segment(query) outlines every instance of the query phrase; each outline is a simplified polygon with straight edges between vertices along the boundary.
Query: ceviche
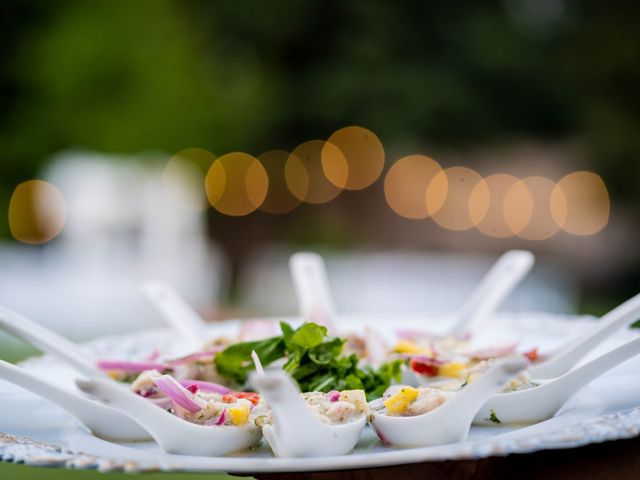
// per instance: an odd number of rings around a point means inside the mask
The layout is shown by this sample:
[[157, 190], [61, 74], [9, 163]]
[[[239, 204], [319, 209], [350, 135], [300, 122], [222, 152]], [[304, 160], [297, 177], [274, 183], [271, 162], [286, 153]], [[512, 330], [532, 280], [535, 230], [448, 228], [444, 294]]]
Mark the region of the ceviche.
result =
[[392, 359], [376, 367], [362, 364], [357, 354], [344, 352], [347, 339], [329, 336], [325, 327], [312, 323], [306, 323], [296, 329], [282, 321], [280, 335], [253, 341], [211, 345], [206, 350], [176, 359], [162, 360], [157, 356], [140, 362], [104, 360], [98, 362], [98, 366], [116, 380], [129, 383], [132, 391], [184, 420], [203, 425], [243, 425], [251, 421], [259, 427], [271, 421], [269, 413], [259, 394], [251, 391], [247, 383], [248, 375], [255, 368], [252, 353], [257, 355], [263, 366], [278, 365], [296, 381], [308, 406], [320, 420], [326, 423], [343, 423], [369, 413], [367, 401], [381, 397], [393, 382], [400, 379], [403, 359]]

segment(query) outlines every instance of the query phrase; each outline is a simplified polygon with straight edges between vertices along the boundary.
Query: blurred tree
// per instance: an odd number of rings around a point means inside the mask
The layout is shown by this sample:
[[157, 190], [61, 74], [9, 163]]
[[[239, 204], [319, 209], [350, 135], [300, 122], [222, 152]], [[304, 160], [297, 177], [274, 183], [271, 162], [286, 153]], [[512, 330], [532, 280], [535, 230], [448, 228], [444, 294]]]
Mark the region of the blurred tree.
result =
[[[325, 137], [341, 125], [361, 124], [377, 132], [384, 141], [424, 142], [454, 145], [498, 143], [520, 138], [580, 138], [592, 148], [594, 168], [604, 173], [613, 195], [638, 201], [637, 190], [629, 179], [640, 180], [640, 136], [640, 95], [637, 88], [640, 72], [640, 8], [637, 2], [530, 0], [443, 3], [328, 0], [323, 2], [197, 1], [179, 2], [170, 0], [25, 2], [6, 0], [1, 3], [0, 53], [4, 60], [0, 68], [0, 141], [3, 147], [0, 183], [0, 210], [5, 212], [9, 194], [17, 182], [33, 175], [50, 154], [73, 145], [102, 151], [135, 152], [150, 149], [171, 152], [197, 145], [218, 154], [239, 149], [257, 154], [272, 148], [292, 149], [300, 141]], [[0, 232], [6, 233], [6, 218], [1, 217]]]

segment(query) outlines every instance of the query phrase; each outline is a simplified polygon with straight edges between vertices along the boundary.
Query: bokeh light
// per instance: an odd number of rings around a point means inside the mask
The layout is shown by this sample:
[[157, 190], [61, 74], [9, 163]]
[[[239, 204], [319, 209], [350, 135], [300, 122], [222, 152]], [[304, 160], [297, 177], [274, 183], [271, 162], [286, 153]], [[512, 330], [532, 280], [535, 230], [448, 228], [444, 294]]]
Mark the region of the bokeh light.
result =
[[398, 160], [394, 163], [385, 176], [384, 189], [387, 203], [394, 212], [403, 217], [410, 219], [422, 219], [429, 216], [425, 199], [427, 188], [437, 174], [442, 171], [441, 166], [431, 158], [421, 155], [409, 155]]
[[[478, 173], [471, 169], [461, 166], [448, 168], [439, 172], [428, 186], [426, 194], [426, 202], [427, 210], [437, 224], [447, 229], [459, 231], [466, 230], [474, 226], [474, 221], [471, 216], [469, 207], [471, 194], [476, 186], [481, 182], [482, 178]], [[488, 193], [482, 198], [478, 197], [478, 200], [482, 200], [482, 205], [478, 205], [476, 215], [482, 211], [486, 212], [488, 205]], [[485, 214], [481, 213], [480, 218]]]
[[191, 211], [205, 210], [208, 206], [205, 190], [203, 189], [205, 173], [217, 158], [211, 152], [200, 148], [189, 148], [179, 152], [170, 159], [163, 172], [162, 181], [166, 195], [181, 208]]
[[[257, 158], [262, 164], [266, 171], [269, 179], [269, 185], [267, 195], [264, 201], [260, 207], [260, 210], [273, 214], [284, 214], [289, 212], [296, 208], [301, 202], [299, 198], [292, 194], [287, 184], [285, 174], [285, 167], [290, 154], [282, 150], [274, 150], [262, 154]], [[308, 177], [304, 171], [299, 177], [297, 184], [300, 188], [300, 193], [304, 193], [302, 196], [306, 195], [306, 189], [308, 189]], [[299, 166], [301, 162], [298, 158]]]
[[518, 224], [508, 224], [505, 215], [505, 198], [509, 189], [518, 182], [518, 178], [512, 175], [500, 173], [488, 176], [482, 179], [474, 188], [469, 197], [469, 211], [472, 222], [479, 231], [488, 236], [496, 238], [504, 238], [512, 236], [522, 230], [528, 221]]
[[312, 140], [303, 143], [296, 147], [287, 160], [285, 167], [285, 178], [290, 191], [298, 199], [305, 202], [317, 204], [326, 203], [339, 195], [342, 190], [328, 179], [325, 173], [326, 170], [333, 178], [340, 180], [336, 183], [345, 183], [348, 173], [347, 164], [343, 154], [338, 147], [321, 140]]
[[[336, 186], [349, 190], [357, 190], [366, 188], [377, 180], [380, 176], [384, 167], [385, 153], [382, 143], [374, 133], [364, 128], [356, 126], [350, 126], [338, 130], [331, 135], [323, 150], [323, 168], [328, 179]], [[330, 145], [338, 146], [346, 161], [346, 166], [340, 163], [340, 158], [334, 158]]]
[[62, 194], [53, 184], [40, 180], [29, 180], [18, 185], [13, 192], [8, 209], [8, 218], [11, 235], [17, 240], [29, 244], [40, 244], [49, 241], [58, 235], [62, 230], [66, 220], [67, 210], [66, 203]]
[[559, 181], [551, 193], [551, 211], [554, 219], [563, 230], [574, 235], [592, 235], [603, 229], [608, 223], [610, 211], [610, 201], [606, 187], [601, 177], [594, 173], [586, 171], [579, 171], [568, 174]]
[[232, 216], [245, 216], [260, 207], [266, 197], [269, 183], [267, 172], [258, 159], [248, 154], [240, 152], [233, 152], [219, 157], [210, 168], [205, 178], [205, 186], [209, 202], [215, 209], [224, 214]]
[[[550, 238], [558, 232], [560, 227], [554, 219], [551, 212], [551, 193], [556, 186], [555, 182], [540, 176], [531, 176], [520, 180], [510, 187], [505, 196], [504, 203], [505, 220], [507, 224], [519, 237], [530, 240], [544, 240]], [[559, 194], [555, 200], [561, 204], [564, 200]]]

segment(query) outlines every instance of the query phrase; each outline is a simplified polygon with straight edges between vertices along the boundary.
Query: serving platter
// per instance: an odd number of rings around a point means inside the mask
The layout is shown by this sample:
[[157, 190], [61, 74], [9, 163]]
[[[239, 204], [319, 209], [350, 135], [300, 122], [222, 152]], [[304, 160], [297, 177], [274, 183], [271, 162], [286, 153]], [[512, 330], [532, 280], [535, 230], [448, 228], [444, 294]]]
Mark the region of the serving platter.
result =
[[[634, 437], [640, 434], [640, 384], [637, 380], [640, 358], [635, 358], [618, 367], [577, 393], [552, 419], [533, 425], [498, 425], [487, 427], [472, 427], [468, 441], [426, 448], [394, 449], [383, 446], [368, 427], [354, 452], [341, 457], [275, 458], [264, 443], [256, 450], [226, 457], [201, 457], [163, 454], [154, 443], [116, 443], [94, 437], [75, 419], [51, 403], [10, 384], [0, 381], [2, 404], [0, 420], [0, 457], [6, 461], [19, 461], [32, 464], [134, 471], [158, 470], [171, 471], [208, 471], [237, 473], [288, 472], [357, 469], [431, 461], [472, 459], [549, 449], [572, 448], [598, 442]], [[594, 318], [533, 313], [495, 315], [474, 337], [474, 344], [480, 348], [518, 341], [518, 349], [524, 351], [537, 346], [543, 355], [594, 326]], [[181, 352], [170, 331], [159, 329], [99, 338], [82, 346], [88, 353], [98, 358], [137, 359], [156, 351], [168, 354]], [[343, 331], [360, 331], [367, 325], [374, 326], [385, 338], [392, 340], [400, 329], [419, 329], [432, 332], [446, 331], [450, 320], [435, 315], [419, 314], [410, 316], [382, 315], [371, 316], [344, 315], [337, 320]], [[47, 355], [26, 360], [22, 365], [34, 373], [67, 388], [77, 390], [74, 383], [77, 373], [55, 358]], [[585, 361], [639, 335], [636, 330], [625, 330], [617, 333], [590, 354]], [[233, 335], [240, 328], [241, 321], [233, 320], [209, 325], [210, 337]], [[296, 324], [298, 319], [284, 319]]]

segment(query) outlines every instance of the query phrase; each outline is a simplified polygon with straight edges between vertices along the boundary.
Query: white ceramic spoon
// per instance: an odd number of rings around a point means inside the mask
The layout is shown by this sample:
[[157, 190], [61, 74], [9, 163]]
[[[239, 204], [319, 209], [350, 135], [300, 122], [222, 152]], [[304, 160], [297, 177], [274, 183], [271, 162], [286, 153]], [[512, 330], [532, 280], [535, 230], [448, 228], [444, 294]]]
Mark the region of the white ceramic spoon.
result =
[[142, 284], [142, 290], [146, 296], [150, 303], [165, 322], [177, 332], [181, 337], [186, 347], [192, 351], [200, 350], [207, 338], [206, 327], [206, 323], [198, 313], [171, 287], [165, 283], [158, 281], [147, 281]]
[[58, 334], [35, 322], [5, 307], [0, 306], [0, 328], [34, 346], [45, 352], [50, 353], [60, 358], [69, 364], [79, 372], [89, 377], [104, 377], [107, 375], [95, 366], [95, 360], [89, 357], [72, 342]]
[[493, 265], [460, 308], [454, 314], [454, 322], [447, 335], [456, 336], [461, 336], [470, 331], [495, 310], [522, 280], [531, 269], [535, 261], [535, 257], [530, 251], [520, 250], [510, 250], [503, 254]]
[[492, 418], [503, 423], [532, 423], [548, 419], [554, 415], [566, 402], [572, 395], [598, 377], [620, 364], [640, 354], [640, 338], [636, 338], [581, 366], [561, 376], [535, 387], [523, 390], [493, 395], [478, 412], [474, 420], [474, 424], [489, 424]]
[[258, 444], [262, 436], [259, 428], [250, 422], [242, 426], [207, 426], [190, 423], [154, 405], [142, 397], [130, 391], [123, 386], [105, 379], [95, 379], [91, 380], [76, 380], [78, 387], [86, 393], [96, 397], [122, 412], [147, 430], [163, 451], [167, 453], [203, 456], [221, 456], [247, 449]]
[[520, 358], [508, 358], [497, 361], [483, 374], [475, 381], [456, 393], [442, 405], [431, 411], [421, 415], [404, 417], [381, 414], [373, 414], [370, 421], [374, 429], [384, 444], [388, 446], [399, 447], [423, 447], [461, 442], [466, 439], [474, 416], [492, 394], [499, 390], [507, 381], [525, 368], [526, 364], [525, 360]]
[[[462, 336], [492, 313], [513, 290], [531, 269], [535, 260], [534, 256], [531, 252], [522, 250], [511, 250], [502, 255], [494, 264], [461, 307], [452, 315], [454, 319], [452, 326], [445, 336]], [[324, 324], [330, 329], [334, 326], [335, 310], [325, 264], [321, 256], [310, 252], [299, 252], [290, 257], [290, 268], [302, 316], [306, 320]]]
[[63, 389], [36, 376], [19, 367], [0, 360], [0, 378], [27, 390], [54, 403], [81, 421], [94, 435], [106, 439], [124, 441], [137, 441], [149, 439], [149, 434], [141, 427], [119, 411]]
[[299, 252], [292, 255], [289, 262], [291, 274], [299, 305], [301, 315], [304, 320], [324, 325], [331, 331], [335, 333], [335, 326], [334, 322], [336, 314], [325, 263], [321, 255], [311, 252]]
[[317, 418], [299, 395], [299, 390], [288, 375], [283, 372], [267, 372], [263, 375], [257, 374], [252, 375], [251, 381], [269, 405], [272, 414], [273, 425], [263, 425], [263, 435], [268, 442], [275, 455], [279, 457], [308, 457], [342, 455], [350, 453], [357, 443], [366, 424], [366, 419], [364, 414], [349, 422], [334, 425], [326, 424]]
[[583, 358], [594, 348], [620, 329], [629, 325], [640, 317], [640, 293], [612, 310], [601, 318], [592, 329], [576, 339], [563, 346], [546, 360], [534, 365], [529, 368], [531, 375], [537, 378], [554, 378], [567, 372]]

